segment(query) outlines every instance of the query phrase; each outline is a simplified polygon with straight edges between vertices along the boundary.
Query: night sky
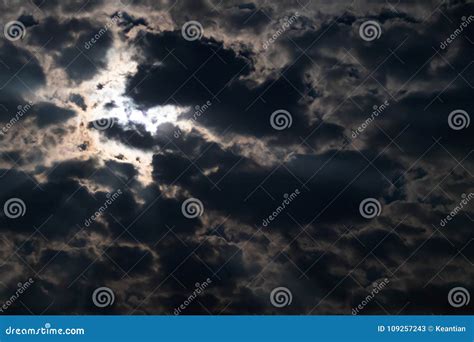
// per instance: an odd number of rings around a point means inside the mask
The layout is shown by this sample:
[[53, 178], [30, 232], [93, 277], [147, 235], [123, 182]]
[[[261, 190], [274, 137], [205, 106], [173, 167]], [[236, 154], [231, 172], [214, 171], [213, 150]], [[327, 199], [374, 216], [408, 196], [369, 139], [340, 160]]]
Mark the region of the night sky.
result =
[[0, 314], [214, 314], [349, 314], [473, 314], [474, 290], [474, 161], [473, 157], [474, 35], [474, 2], [390, 0], [333, 1], [103, 0], [0, 0]]

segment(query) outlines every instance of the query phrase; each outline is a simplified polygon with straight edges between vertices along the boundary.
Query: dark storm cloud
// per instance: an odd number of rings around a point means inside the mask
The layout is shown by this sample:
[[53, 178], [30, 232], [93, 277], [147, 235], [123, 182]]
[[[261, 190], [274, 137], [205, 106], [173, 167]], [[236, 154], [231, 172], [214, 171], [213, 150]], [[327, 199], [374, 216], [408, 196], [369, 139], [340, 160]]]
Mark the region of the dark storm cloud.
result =
[[[1, 218], [3, 229], [16, 231], [19, 233], [34, 233], [34, 227], [38, 227], [45, 223], [42, 233], [46, 236], [50, 237], [67, 236], [78, 230], [77, 224], [87, 217], [87, 211], [94, 212], [94, 200], [90, 194], [79, 185], [76, 181], [70, 180], [64, 180], [46, 184], [40, 188], [26, 175], [21, 173], [2, 171], [7, 174], [1, 180], [5, 190], [2, 194], [2, 203], [4, 203], [10, 198], [21, 198], [25, 203], [28, 209], [27, 214], [16, 220], [12, 220], [5, 216]], [[68, 201], [68, 197], [75, 192], [77, 191], [76, 196]], [[48, 218], [53, 215], [49, 221]]]
[[[50, 311], [60, 313], [67, 305], [70, 311], [78, 313], [95, 312], [96, 308], [87, 301], [93, 290], [106, 282], [121, 281], [125, 278], [152, 277], [156, 283], [166, 280], [170, 272], [189, 288], [193, 287], [197, 280], [202, 281], [214, 275], [209, 268], [217, 270], [232, 254], [236, 261], [221, 269], [220, 273], [227, 275], [223, 284], [230, 290], [234, 283], [233, 279], [247, 275], [237, 254], [238, 247], [194, 241], [193, 231], [199, 227], [199, 221], [185, 219], [181, 213], [181, 200], [163, 198], [158, 189], [154, 187], [142, 190], [140, 196], [145, 202], [139, 205], [128, 190], [135, 185], [129, 180], [137, 175], [130, 165], [111, 161], [101, 168], [96, 161], [90, 160], [85, 162], [75, 161], [64, 162], [46, 171], [49, 180], [33, 190], [35, 185], [26, 174], [7, 171], [2, 179], [2, 203], [14, 194], [25, 202], [27, 207], [26, 215], [18, 220], [13, 220], [3, 216], [1, 226], [8, 231], [29, 236], [34, 235], [33, 227], [40, 227], [41, 234], [33, 239], [34, 253], [41, 253], [41, 257], [31, 265], [36, 272], [41, 271], [41, 278], [34, 277], [36, 282], [33, 293], [49, 292], [42, 294], [44, 300], [37, 301], [31, 296], [22, 297], [22, 302], [35, 311], [39, 311], [51, 305]], [[107, 230], [100, 221], [93, 222], [86, 230], [82, 224], [107, 198], [104, 192], [91, 193], [79, 184], [76, 179], [87, 179], [113, 188], [122, 187], [123, 193], [100, 218], [109, 224]], [[96, 253], [89, 249], [100, 242], [90, 240], [90, 233], [109, 235], [117, 242], [124, 241], [137, 246], [101, 245]], [[165, 291], [167, 299], [172, 298], [172, 307], [178, 306], [186, 292], [175, 285], [167, 284], [161, 291]], [[139, 300], [147, 303], [143, 309], [149, 312], [171, 313], [171, 309], [160, 305], [151, 306], [147, 295], [154, 286], [147, 286], [147, 290], [140, 293]], [[65, 240], [73, 249], [43, 249], [47, 242]], [[58, 282], [72, 283], [62, 293], [50, 292]], [[118, 298], [124, 298], [133, 294], [133, 289], [116, 289]], [[74, 265], [65, 271], [63, 267], [73, 261]], [[21, 312], [21, 308], [15, 306], [11, 312]], [[189, 312], [199, 312], [203, 309], [190, 308]], [[159, 254], [159, 264], [154, 258], [154, 253]], [[192, 250], [195, 256], [188, 258]], [[148, 211], [141, 214], [146, 206]], [[148, 244], [153, 250], [147, 250]], [[128, 310], [134, 310], [133, 304]], [[161, 271], [156, 273], [156, 267]]]
[[[211, 278], [212, 284], [182, 314], [348, 314], [369, 294], [373, 284], [387, 278], [390, 282], [359, 314], [461, 314], [470, 312], [472, 305], [457, 309], [447, 304], [447, 294], [454, 285], [472, 289], [472, 203], [465, 207], [442, 229], [439, 222], [453, 211], [465, 194], [472, 193], [472, 125], [458, 131], [449, 127], [448, 114], [457, 108], [472, 114], [472, 24], [445, 49], [439, 47], [473, 8], [473, 3], [400, 2], [394, 5], [361, 1], [356, 3], [309, 2], [305, 8], [297, 2], [214, 2], [202, 0], [170, 3], [125, 0], [117, 6], [101, 1], [34, 1], [43, 12], [20, 11], [7, 18], [19, 18], [28, 27], [25, 39], [12, 43], [2, 38], [0, 53], [0, 104], [0, 119], [6, 123], [17, 106], [38, 95], [38, 100], [22, 125], [32, 131], [42, 127], [41, 149], [36, 137], [2, 139], [0, 181], [2, 206], [9, 198], [21, 198], [26, 204], [26, 214], [15, 220], [0, 214], [2, 271], [5, 275], [0, 293], [6, 299], [23, 276], [33, 276], [36, 284], [7, 313], [27, 313], [25, 306], [37, 313], [72, 314], [172, 314], [189, 296], [197, 284]], [[127, 74], [124, 95], [134, 102], [129, 109], [107, 93], [108, 81], [100, 80], [102, 102], [81, 86], [100, 72], [117, 66], [107, 64], [107, 53], [116, 45], [129, 50], [138, 67]], [[143, 123], [117, 117], [107, 130], [96, 129], [100, 122], [91, 122], [91, 113], [137, 109], [151, 120], [150, 108], [170, 104], [186, 109], [175, 122], [161, 124], [154, 133]], [[113, 288], [117, 300], [111, 308], [99, 309], [91, 301], [92, 292], [101, 285]], [[272, 288], [285, 285], [293, 292], [293, 304], [280, 310], [272, 306], [269, 297]], [[48, 149], [68, 140], [81, 148], [81, 158], [48, 155]], [[181, 26], [190, 19], [201, 22], [205, 31], [201, 40], [187, 41], [182, 37]], [[378, 21], [382, 31], [379, 39], [368, 42], [359, 37], [359, 25], [368, 20]], [[279, 108], [291, 112], [292, 126], [280, 132], [271, 127], [270, 115]], [[381, 214], [372, 220], [361, 216], [358, 205], [368, 196], [381, 202]], [[181, 204], [191, 196], [202, 201], [204, 211], [201, 217], [185, 218]], [[64, 70], [71, 81], [63, 85], [67, 97], [53, 103], [56, 68]], [[298, 20], [262, 52], [262, 44], [280, 28], [282, 19], [299, 12]], [[389, 104], [355, 139], [351, 134], [386, 100]], [[262, 224], [297, 188], [300, 194], [268, 224]], [[127, 156], [128, 150], [145, 154], [152, 164], [143, 166]], [[96, 219], [88, 220], [120, 189], [120, 194]], [[71, 130], [65, 124], [74, 116], [88, 124]], [[104, 31], [105, 20], [122, 13], [113, 29]], [[196, 118], [196, 108], [208, 102], [213, 103]], [[50, 94], [44, 99], [38, 90]]]
[[27, 104], [27, 99], [31, 99], [34, 95], [35, 90], [45, 84], [45, 74], [36, 57], [23, 48], [14, 45], [5, 39], [2, 39], [0, 43], [0, 59], [3, 63], [0, 63], [0, 102], [3, 106], [0, 106], [0, 121], [4, 122], [10, 120], [18, 110], [18, 106], [23, 106]]
[[[158, 146], [166, 141], [166, 139], [159, 137], [154, 137], [150, 132], [146, 131], [145, 127], [141, 124], [137, 124], [132, 122], [128, 125], [123, 125], [118, 123], [111, 126], [111, 127], [100, 133], [106, 136], [110, 139], [113, 139], [118, 141], [125, 145], [135, 148], [146, 150], [152, 150], [154, 146]], [[93, 122], [88, 125], [89, 129], [94, 129]]]
[[[279, 140], [294, 140], [296, 134], [306, 135], [316, 127], [308, 126], [308, 112], [304, 103], [315, 96], [310, 93], [309, 84], [304, 81], [303, 76], [308, 64], [307, 59], [298, 65], [290, 66], [259, 86], [239, 78], [252, 72], [253, 68], [247, 57], [237, 55], [231, 50], [224, 48], [220, 42], [204, 39], [197, 42], [189, 42], [183, 39], [180, 32], [165, 32], [158, 35], [147, 34], [139, 40], [139, 47], [146, 56], [145, 62], [139, 66], [138, 72], [130, 78], [126, 91], [139, 104], [145, 107], [168, 104], [174, 104], [193, 107], [211, 101], [212, 107], [200, 118], [199, 123], [209, 128], [214, 128], [221, 131], [232, 125], [232, 131], [242, 134], [250, 134], [258, 136], [277, 135], [270, 123], [270, 117], [273, 112], [280, 109], [288, 110], [292, 116], [292, 135], [279, 131]], [[321, 130], [333, 128], [326, 125]]]
[[[329, 151], [319, 156], [311, 155], [295, 155], [287, 162], [280, 166], [264, 167], [255, 165], [252, 161], [241, 158], [229, 151], [223, 151], [218, 146], [191, 138], [184, 140], [184, 144], [177, 143], [179, 150], [174, 153], [156, 154], [153, 161], [155, 180], [159, 183], [176, 182], [190, 191], [192, 195], [205, 201], [206, 207], [220, 211], [225, 215], [237, 215], [243, 220], [252, 225], [261, 225], [262, 219], [272, 213], [285, 193], [289, 194], [299, 189], [302, 193], [289, 210], [302, 224], [309, 222], [317, 215], [319, 221], [345, 221], [359, 219], [358, 206], [361, 200], [368, 197], [379, 198], [388, 192], [391, 186], [390, 180], [398, 178], [401, 172], [400, 166], [384, 158], [377, 160], [372, 167], [360, 153], [349, 151], [345, 152]], [[279, 225], [295, 225], [288, 216], [284, 215], [278, 221]], [[214, 168], [218, 170], [206, 176], [200, 171]], [[266, 191], [257, 188], [265, 181]], [[331, 199], [337, 198], [331, 206], [327, 206]], [[266, 192], [276, 199], [272, 202]], [[374, 158], [363, 151], [370, 158]], [[191, 148], [186, 148], [187, 143]]]
[[68, 76], [74, 81], [78, 83], [91, 78], [95, 75], [102, 69], [106, 67], [106, 53], [112, 45], [113, 39], [109, 30], [105, 27], [105, 23], [92, 22], [86, 19], [68, 19], [64, 21], [60, 21], [54, 17], [45, 17], [37, 26], [33, 27], [29, 33], [29, 38], [31, 43], [48, 51], [52, 49], [52, 54], [58, 66], [64, 69]]
[[[226, 20], [222, 20], [221, 24], [225, 30], [232, 34], [233, 33], [242, 32], [242, 30], [249, 31], [255, 34], [263, 33], [264, 29], [271, 24], [274, 14], [274, 10], [271, 6], [264, 7], [266, 6], [258, 7], [252, 3], [244, 4], [230, 6], [225, 9], [226, 13]], [[212, 8], [216, 14], [215, 8]]]
[[41, 102], [42, 103], [35, 104], [33, 110], [32, 110], [38, 126], [41, 128], [53, 124], [67, 121], [68, 120], [76, 115], [75, 111], [69, 109], [61, 108], [51, 103]]
[[33, 26], [38, 24], [38, 22], [32, 15], [28, 15], [22, 14], [18, 19], [18, 21], [22, 22], [25, 26], [26, 27], [28, 27]]
[[112, 108], [117, 108], [117, 106], [114, 101], [110, 101], [112, 102], [109, 102], [104, 105], [104, 109], [109, 110], [114, 109]]
[[87, 109], [87, 106], [84, 99], [85, 98], [78, 94], [71, 94], [68, 100], [74, 103], [84, 111], [88, 110]]
[[[156, 35], [144, 32], [144, 37], [138, 40], [138, 46], [145, 55], [146, 64], [139, 66], [139, 71], [130, 79], [127, 91], [132, 93], [133, 98], [139, 103], [147, 107], [159, 104], [172, 103], [175, 96], [177, 102], [186, 105], [199, 101], [198, 103], [205, 102], [210, 95], [203, 86], [198, 86], [198, 81], [192, 79], [189, 85], [183, 85], [186, 90], [180, 93], [178, 88], [187, 80], [195, 76], [210, 87], [210, 91], [217, 92], [235, 77], [248, 74], [252, 67], [247, 59], [237, 55], [233, 50], [225, 49], [221, 43], [214, 40], [207, 40], [203, 42], [186, 42], [179, 31], [166, 32]], [[169, 89], [163, 86], [157, 89], [160, 83], [158, 79], [168, 83]], [[160, 90], [155, 97], [151, 96], [152, 91]], [[161, 62], [164, 66], [154, 65], [155, 62]], [[191, 88], [195, 93], [190, 93]]]
[[[447, 154], [451, 153], [458, 158], [464, 158], [472, 149], [471, 138], [474, 132], [472, 126], [460, 132], [451, 129], [448, 123], [448, 117], [451, 112], [459, 108], [463, 108], [469, 112], [473, 108], [469, 90], [462, 88], [458, 90], [449, 91], [442, 96], [451, 100], [449, 102], [437, 103], [426, 110], [426, 95], [422, 93], [415, 93], [402, 99], [394, 106], [383, 120], [385, 132], [389, 135], [396, 136], [403, 128], [410, 124], [409, 129], [397, 139], [397, 144], [403, 149], [404, 153], [412, 155], [414, 157], [421, 155], [431, 147], [429, 154], [430, 159], [434, 162], [437, 160], [446, 160]], [[377, 130], [370, 135], [369, 143], [381, 144], [385, 146], [390, 142], [381, 130]], [[435, 143], [436, 139], [440, 139], [440, 145]], [[416, 144], [412, 143], [416, 140]]]
[[52, 17], [47, 17], [40, 21], [40, 24], [33, 28], [28, 32], [28, 38], [31, 44], [53, 50], [57, 51], [61, 50], [68, 45], [73, 45], [77, 40], [77, 32], [88, 31], [92, 30], [92, 26], [90, 22], [86, 20], [75, 19], [75, 18], [62, 22], [58, 18]]
[[[399, 81], [399, 86], [404, 85], [416, 72], [420, 79], [435, 78], [446, 84], [453, 75], [445, 64], [437, 73], [430, 72], [430, 65], [424, 62], [434, 54], [433, 48], [449, 30], [441, 24], [442, 18], [437, 16], [434, 24], [439, 30], [434, 34], [432, 27], [419, 29], [421, 23], [407, 14], [382, 12], [379, 16], [367, 17], [383, 23], [385, 39], [370, 46], [355, 35], [362, 20], [354, 17], [340, 25], [325, 24], [318, 30], [293, 39], [301, 50], [309, 51], [306, 59], [284, 36], [281, 43], [298, 58], [297, 66], [291, 65], [281, 71], [285, 77], [277, 76], [260, 86], [234, 79], [217, 97], [219, 101], [198, 122], [207, 127], [232, 125], [231, 130], [243, 134], [273, 134], [262, 112], [278, 108], [280, 103], [293, 114], [294, 133], [304, 136], [318, 126], [308, 127], [307, 122], [298, 121], [314, 114], [298, 105], [305, 96], [333, 106], [320, 109], [316, 116], [326, 116], [337, 105], [346, 87], [355, 89], [375, 66], [383, 62], [380, 52], [397, 50], [397, 58], [391, 55], [389, 63], [382, 64], [360, 93], [354, 93], [354, 101], [368, 111], [360, 110], [351, 102], [346, 103], [332, 115], [351, 129], [365, 120], [374, 106], [388, 100], [392, 103], [377, 123], [383, 130], [373, 127], [363, 139], [371, 148], [367, 150], [337, 153], [333, 150], [321, 155], [295, 155], [282, 169], [275, 172], [264, 183], [265, 190], [275, 197], [299, 186], [318, 170], [323, 169], [306, 185], [308, 189], [289, 211], [302, 224], [309, 221], [316, 215], [318, 224], [325, 223], [340, 224], [361, 223], [357, 206], [364, 197], [377, 197], [387, 206], [395, 199], [406, 200], [404, 167], [400, 165], [394, 151], [413, 156], [413, 161], [430, 147], [434, 136], [446, 139], [448, 149], [463, 157], [471, 150], [468, 130], [456, 133], [447, 125], [447, 117], [454, 104], [469, 111], [470, 106], [465, 95], [467, 85], [460, 80], [455, 82], [461, 89], [443, 95], [451, 100], [443, 106], [436, 105], [435, 114], [426, 108], [426, 98], [436, 96], [436, 87], [426, 89], [424, 93], [398, 93], [395, 100], [382, 86], [391, 78]], [[199, 159], [199, 144], [193, 142], [195, 149], [156, 154], [154, 158], [154, 175], [157, 182], [176, 182], [176, 173], [180, 185], [202, 200], [206, 208], [214, 209], [223, 214], [239, 215], [243, 221], [255, 223], [255, 214], [273, 210], [274, 206], [265, 193], [259, 189], [245, 204], [241, 202], [274, 169], [248, 167], [246, 159], [236, 166], [237, 159], [229, 158], [230, 164], [219, 162], [208, 164]], [[183, 62], [165, 59], [165, 50], [154, 56], [163, 65], [146, 67], [130, 79], [129, 90], [133, 89], [132, 98], [140, 104], [150, 106], [172, 102], [193, 106], [199, 104], [199, 95], [203, 100], [206, 92], [183, 66], [195, 65], [190, 70], [196, 71], [202, 64], [188, 64], [181, 56], [178, 49], [176, 57]], [[369, 250], [386, 265], [395, 268], [408, 258], [415, 245], [411, 245], [386, 228], [366, 231], [357, 240], [347, 237], [346, 247], [361, 259]], [[332, 271], [343, 260], [336, 252], [333, 257], [340, 262], [326, 263], [327, 256], [320, 261], [313, 275], [318, 278], [322, 297], [343, 279], [342, 285], [332, 294], [334, 302], [349, 300], [348, 293], [359, 285]], [[340, 125], [322, 122], [326, 127], [314, 135], [314, 140], [322, 139], [320, 143], [336, 142], [344, 136]], [[306, 72], [314, 66], [313, 61], [319, 61], [328, 71], [314, 93], [310, 92], [311, 82], [305, 83]], [[166, 88], [165, 94], [151, 95], [162, 79], [165, 85], [175, 81], [166, 75], [168, 70], [174, 70], [173, 75], [186, 74], [175, 87]], [[255, 104], [248, 117], [242, 101], [256, 98], [264, 92], [265, 105]], [[361, 268], [373, 269], [371, 279], [387, 276], [387, 270], [379, 264], [376, 268], [364, 263]], [[342, 61], [335, 55], [327, 54], [331, 49], [342, 50], [342, 45], [357, 58], [346, 58]], [[466, 66], [465, 54], [457, 53], [451, 61], [460, 67]], [[410, 234], [418, 240], [423, 237], [426, 230], [413, 227]], [[441, 147], [437, 146], [435, 156], [429, 154], [424, 162], [433, 162], [440, 157]], [[350, 182], [349, 188], [327, 208], [324, 207]], [[410, 127], [397, 141], [396, 148], [388, 138], [397, 136], [406, 127]], [[280, 228], [293, 222], [286, 216], [278, 220]], [[455, 7], [447, 11], [455, 18], [464, 10]], [[379, 158], [376, 151], [383, 151], [385, 146], [392, 154]], [[219, 170], [205, 176], [198, 168]], [[312, 263], [300, 261], [297, 265], [304, 269]], [[324, 32], [321, 40], [310, 50], [311, 44]], [[157, 36], [158, 41], [165, 45], [170, 41]], [[204, 76], [202, 83], [217, 84]], [[195, 46], [182, 42], [181, 49]], [[327, 281], [320, 279], [322, 274], [327, 274]], [[405, 37], [411, 38], [399, 47]], [[399, 223], [395, 217], [390, 225]], [[173, 51], [174, 45], [169, 45], [168, 51]], [[285, 234], [292, 236], [291, 230], [286, 230]], [[151, 73], [147, 83], [147, 73]], [[201, 43], [208, 44], [204, 38]], [[215, 182], [221, 190], [216, 189]]]
[[94, 181], [94, 183], [106, 186], [112, 189], [118, 189], [127, 184], [132, 186], [137, 175], [137, 172], [132, 164], [121, 163], [111, 160], [105, 161], [103, 165], [98, 164], [97, 160], [90, 159], [85, 161], [75, 160], [65, 161], [54, 166], [50, 172], [46, 172], [50, 181], [66, 178], [90, 179]]
[[146, 19], [144, 18], [136, 18], [135, 16], [131, 15], [126, 12], [115, 12], [113, 16], [121, 15], [121, 19], [118, 23], [118, 24], [122, 29], [123, 33], [127, 33], [132, 29], [137, 26], [143, 26], [148, 27], [148, 23]]

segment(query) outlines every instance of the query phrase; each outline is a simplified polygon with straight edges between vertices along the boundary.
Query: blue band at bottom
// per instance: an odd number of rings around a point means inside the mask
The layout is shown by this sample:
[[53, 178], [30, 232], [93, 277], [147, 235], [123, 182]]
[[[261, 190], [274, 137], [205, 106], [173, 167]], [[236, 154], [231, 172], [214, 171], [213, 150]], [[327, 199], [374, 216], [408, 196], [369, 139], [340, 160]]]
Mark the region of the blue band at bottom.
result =
[[302, 342], [375, 341], [379, 342], [390, 341], [421, 341], [474, 342], [473, 328], [474, 316], [0, 316], [0, 341], [74, 341], [101, 342], [105, 341], [176, 342], [186, 341], [201, 342], [225, 341], [260, 342]]

